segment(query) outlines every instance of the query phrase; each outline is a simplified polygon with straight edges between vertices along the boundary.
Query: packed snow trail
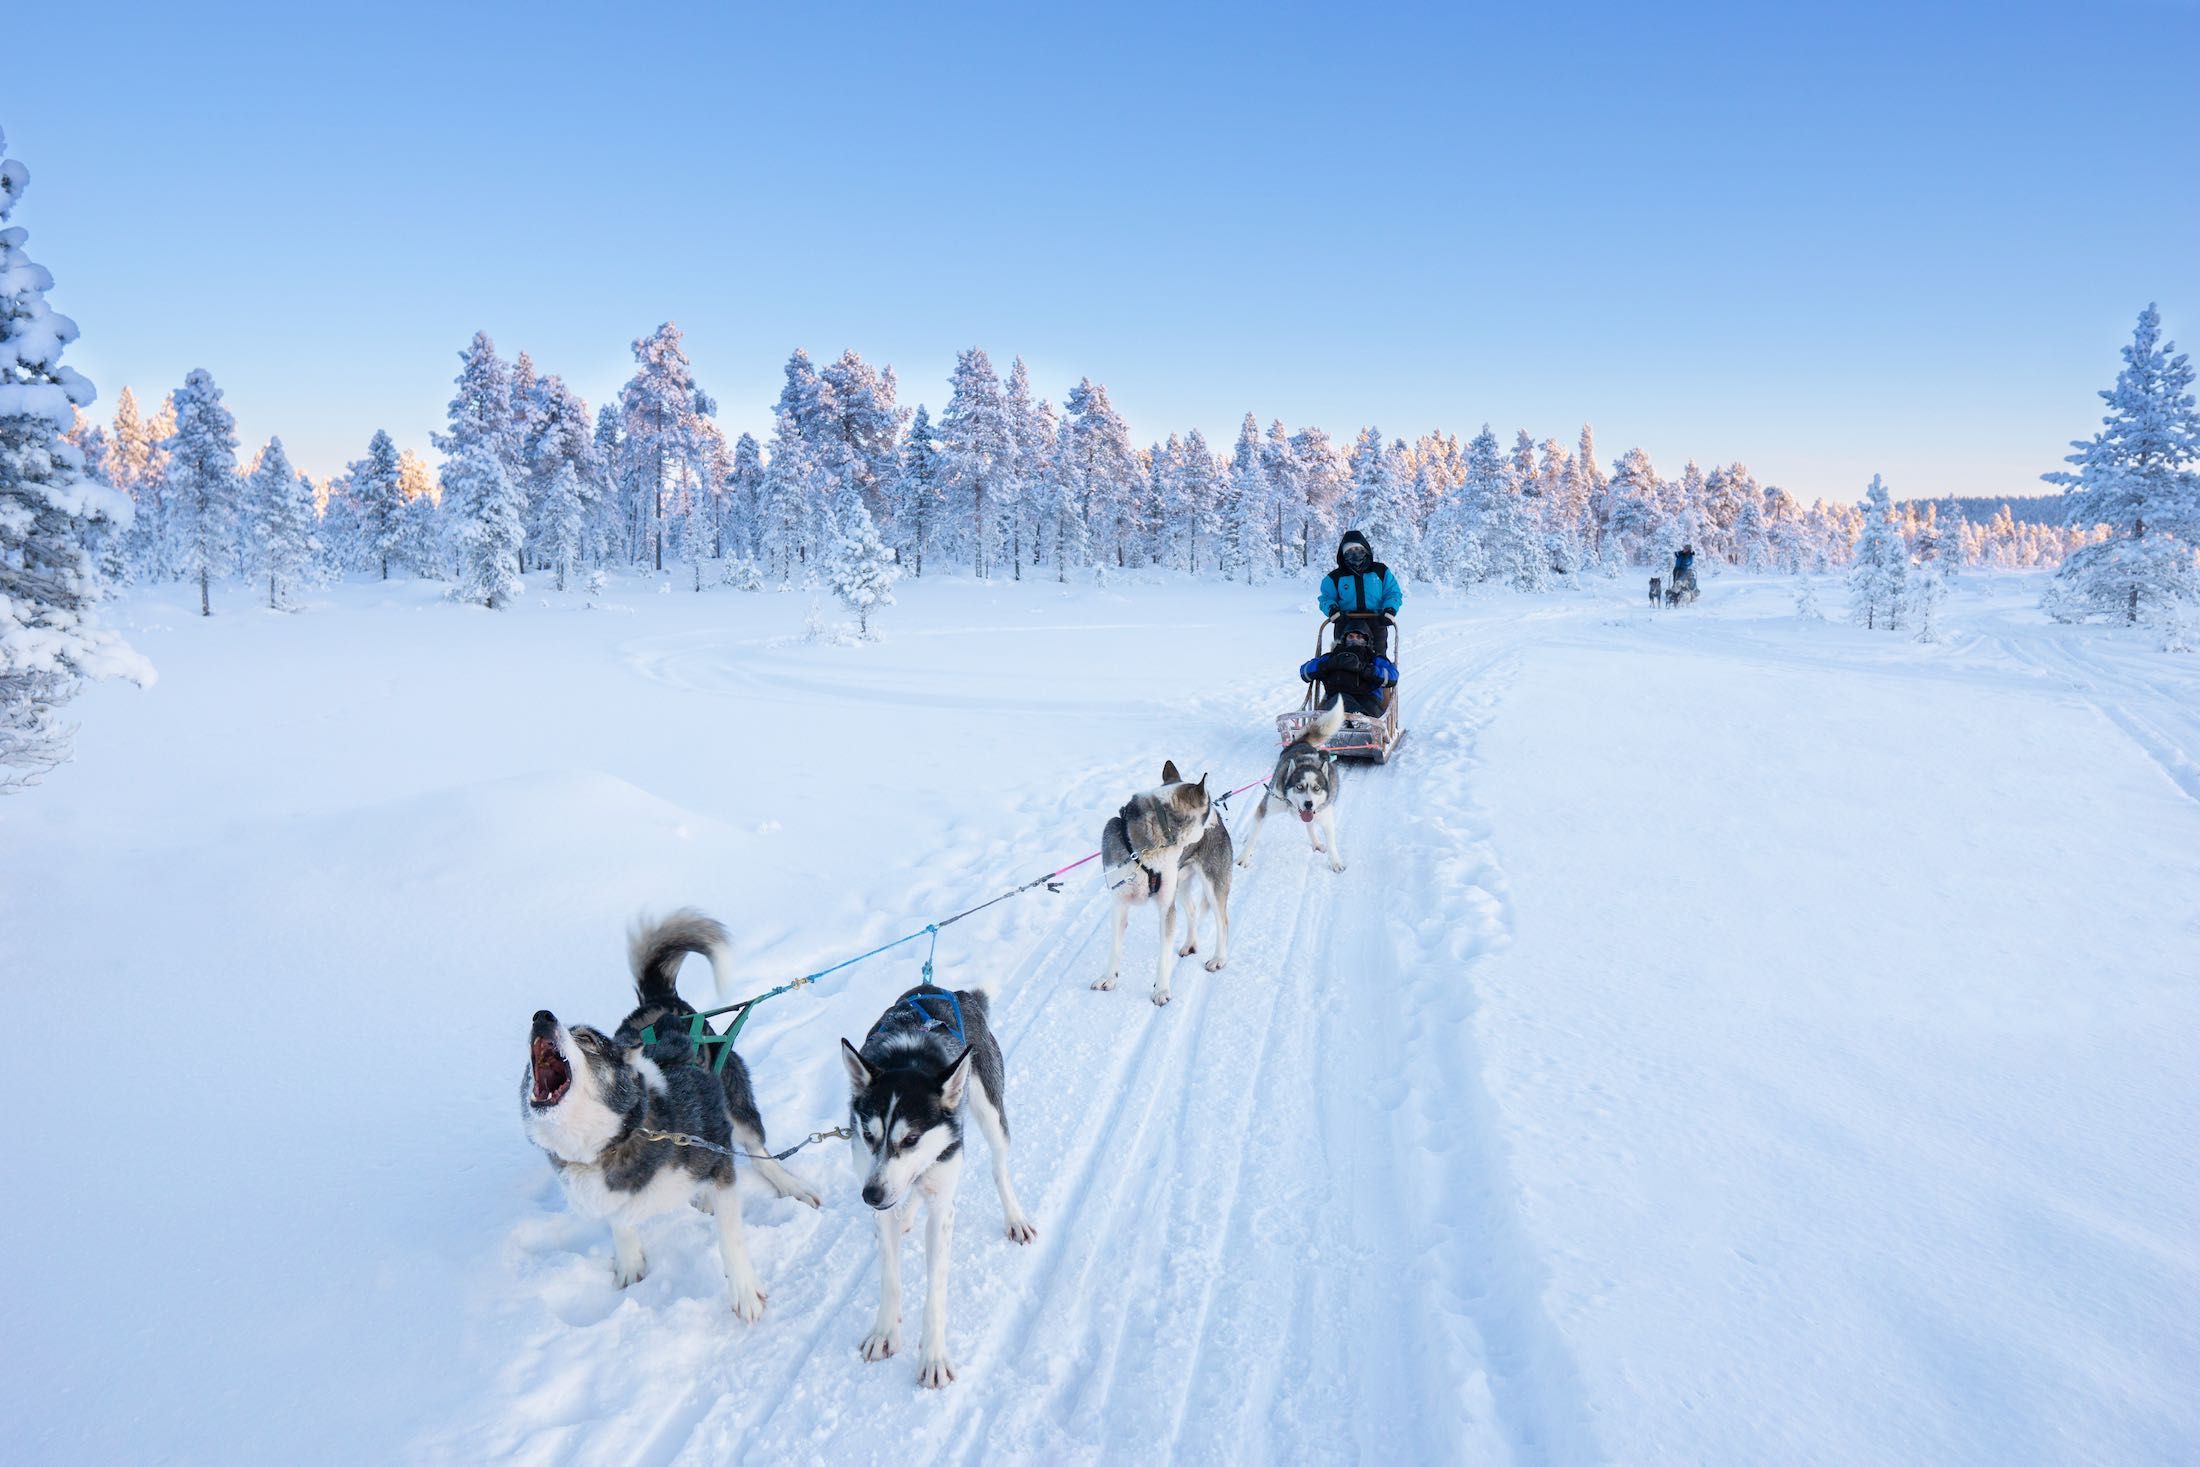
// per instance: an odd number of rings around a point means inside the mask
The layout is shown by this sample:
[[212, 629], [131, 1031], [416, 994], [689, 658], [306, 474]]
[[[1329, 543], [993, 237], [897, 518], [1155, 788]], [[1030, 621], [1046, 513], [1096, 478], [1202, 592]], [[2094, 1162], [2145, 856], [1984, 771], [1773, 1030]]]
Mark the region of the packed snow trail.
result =
[[[1107, 949], [1108, 904], [1094, 880], [1074, 883], [991, 987], [1007, 1062], [1015, 1175], [1042, 1233], [1028, 1250], [1007, 1243], [991, 1188], [966, 1184], [960, 1198], [949, 1329], [959, 1382], [942, 1396], [915, 1390], [907, 1354], [873, 1365], [856, 1356], [877, 1291], [871, 1218], [850, 1201], [838, 1150], [801, 1158], [831, 1200], [813, 1228], [749, 1192], [772, 1309], [754, 1331], [728, 1328], [675, 1378], [629, 1355], [625, 1309], [576, 1330], [563, 1321], [509, 1384], [521, 1401], [568, 1389], [588, 1359], [617, 1389], [591, 1385], [587, 1427], [524, 1418], [447, 1444], [453, 1461], [479, 1454], [524, 1461], [881, 1460], [906, 1451], [923, 1460], [1233, 1460], [1255, 1439], [1313, 1458], [1588, 1460], [1563, 1349], [1534, 1311], [1535, 1263], [1517, 1226], [1504, 1227], [1502, 1165], [1488, 1130], [1439, 1113], [1457, 1097], [1376, 1083], [1408, 1049], [1431, 1072], [1472, 1060], [1458, 955], [1504, 938], [1487, 858], [1463, 860], [1455, 839], [1474, 822], [1463, 769], [1510, 656], [1430, 628], [1416, 638], [1410, 723], [1427, 731], [1424, 767], [1345, 765], [1341, 826], [1351, 870], [1333, 875], [1286, 820], [1235, 883], [1230, 964], [1216, 975], [1182, 959], [1177, 1002], [1158, 1010], [1143, 995], [1155, 934], [1149, 913], [1134, 921], [1121, 990], [1089, 991]], [[1253, 774], [1274, 758], [1257, 694], [1162, 753]], [[1435, 921], [1440, 941], [1395, 940], [1372, 892], [1466, 916]], [[1094, 829], [1124, 793], [1085, 778], [1061, 798], [1063, 818]], [[910, 979], [901, 965], [849, 975], [880, 1006]], [[946, 943], [938, 977], [971, 984], [985, 955]], [[684, 1218], [659, 1230], [653, 1258], [682, 1252], [697, 1231]], [[1252, 818], [1249, 794], [1233, 802], [1233, 829]], [[914, 1318], [922, 1279], [912, 1273], [905, 1312]]]

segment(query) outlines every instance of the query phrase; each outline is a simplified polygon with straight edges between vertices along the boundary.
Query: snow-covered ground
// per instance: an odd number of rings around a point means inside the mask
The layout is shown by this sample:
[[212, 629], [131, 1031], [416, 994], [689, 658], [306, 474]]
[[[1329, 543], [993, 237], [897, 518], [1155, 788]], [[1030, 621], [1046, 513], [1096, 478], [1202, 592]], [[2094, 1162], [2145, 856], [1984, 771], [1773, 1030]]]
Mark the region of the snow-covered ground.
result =
[[[755, 1327], [732, 1319], [705, 1217], [667, 1218], [645, 1232], [653, 1273], [616, 1291], [605, 1231], [570, 1215], [516, 1115], [527, 1018], [538, 1006], [611, 1023], [625, 1010], [622, 929], [635, 910], [697, 902], [735, 929], [743, 992], [822, 966], [1094, 849], [1102, 820], [1168, 758], [1233, 785], [1261, 775], [1313, 629], [1306, 585], [905, 585], [877, 646], [800, 645], [807, 598], [614, 586], [601, 610], [547, 594], [494, 616], [409, 585], [341, 587], [306, 614], [192, 616], [182, 594], [138, 594], [114, 618], [161, 669], [158, 687], [87, 695], [77, 762], [0, 808], [0, 968], [12, 979], [0, 1392], [14, 1461], [746, 1461], [2189, 1462], [2200, 1456], [2200, 661], [2038, 617], [2034, 579], [1970, 577], [1937, 647], [1794, 618], [1789, 582], [1715, 579], [1697, 608], [1651, 615], [1631, 580], [1540, 599], [1411, 600], [1402, 656], [1411, 739], [1392, 766], [1347, 774], [1340, 826], [1350, 870], [1332, 876], [1290, 828], [1272, 829], [1238, 891], [1229, 968], [1183, 967], [1171, 1008], [1144, 1001], [1136, 924], [1125, 989], [1094, 994], [1108, 925], [1091, 867], [943, 934], [941, 976], [995, 992], [1019, 1187], [1043, 1233], [1012, 1246], [980, 1167], [964, 1182], [949, 1334], [961, 1381], [924, 1393], [909, 1358], [858, 1359], [876, 1287], [871, 1232], [837, 1146], [795, 1160], [829, 1195], [821, 1214], [746, 1189], [750, 1240], [771, 1307]], [[760, 1009], [743, 1042], [777, 1144], [839, 1119], [845, 1086], [835, 1050], [917, 975], [908, 947]]]

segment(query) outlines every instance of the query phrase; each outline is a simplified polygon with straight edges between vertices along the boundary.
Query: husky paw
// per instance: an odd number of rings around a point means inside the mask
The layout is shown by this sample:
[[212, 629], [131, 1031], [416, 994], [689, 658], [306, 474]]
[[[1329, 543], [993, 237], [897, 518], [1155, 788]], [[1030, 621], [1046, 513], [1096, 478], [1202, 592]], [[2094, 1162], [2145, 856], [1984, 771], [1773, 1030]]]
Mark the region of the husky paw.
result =
[[939, 1389], [954, 1381], [956, 1377], [954, 1367], [944, 1354], [926, 1353], [920, 1357], [918, 1375], [919, 1384], [928, 1389]]
[[648, 1275], [648, 1262], [646, 1256], [637, 1251], [631, 1260], [624, 1260], [614, 1257], [612, 1268], [615, 1285], [621, 1290], [639, 1282]]
[[1172, 996], [1168, 989], [1155, 989], [1151, 995], [1151, 1000], [1157, 1007], [1165, 1006], [1171, 1002]]
[[1006, 1234], [1014, 1242], [1027, 1245], [1035, 1241], [1038, 1231], [1034, 1223], [1026, 1215], [1016, 1214], [1006, 1219]]
[[808, 1205], [814, 1209], [822, 1209], [822, 1198], [819, 1193], [797, 1179], [790, 1176], [786, 1185], [779, 1186], [776, 1190], [781, 1197]]
[[1332, 859], [1329, 865], [1332, 872], [1340, 873], [1346, 870], [1346, 864], [1340, 859]]
[[752, 1283], [735, 1286], [732, 1290], [732, 1310], [736, 1317], [747, 1323], [752, 1323], [760, 1318], [765, 1308], [766, 1296]]
[[1251, 861], [1251, 856], [1248, 854], [1239, 858], [1234, 864], [1240, 868], [1249, 868]]
[[1117, 986], [1117, 975], [1110, 974], [1096, 981], [1091, 985], [1092, 989], [1099, 991], [1111, 991]]
[[1209, 972], [1219, 971], [1225, 966], [1226, 960], [1223, 956], [1219, 955], [1208, 960], [1204, 965], [1205, 970]]
[[870, 1362], [881, 1361], [891, 1356], [898, 1350], [898, 1327], [875, 1329], [861, 1342], [860, 1351], [863, 1359]]
[[1197, 947], [1195, 942], [1188, 942], [1177, 950], [1177, 956], [1181, 957], [1193, 955], [1197, 952]]

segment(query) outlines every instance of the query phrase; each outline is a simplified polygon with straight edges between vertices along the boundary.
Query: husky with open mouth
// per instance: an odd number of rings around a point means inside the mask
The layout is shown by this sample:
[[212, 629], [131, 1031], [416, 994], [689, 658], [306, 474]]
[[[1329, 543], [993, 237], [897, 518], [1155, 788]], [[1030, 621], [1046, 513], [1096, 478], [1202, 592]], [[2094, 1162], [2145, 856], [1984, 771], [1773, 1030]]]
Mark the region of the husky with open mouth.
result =
[[[636, 923], [628, 946], [638, 1005], [611, 1035], [584, 1025], [566, 1026], [548, 1009], [535, 1013], [521, 1091], [523, 1124], [529, 1139], [545, 1150], [575, 1209], [607, 1221], [612, 1229], [614, 1277], [622, 1289], [644, 1277], [647, 1266], [637, 1228], [646, 1219], [696, 1203], [713, 1212], [734, 1313], [747, 1322], [760, 1316], [765, 1302], [746, 1250], [731, 1151], [763, 1154], [767, 1144], [746, 1065], [736, 1053], [713, 1073], [718, 1046], [696, 1044], [687, 1032], [694, 1009], [676, 992], [675, 977], [682, 959], [691, 952], [709, 958], [722, 986], [730, 966], [730, 945], [723, 925], [689, 908], [657, 921]], [[751, 1164], [778, 1195], [819, 1207], [821, 1198], [776, 1161], [760, 1155]], [[665, 1135], [689, 1138], [701, 1145], [665, 1140]]]
[[900, 1235], [909, 1227], [920, 1195], [927, 1202], [926, 1297], [918, 1369], [919, 1384], [938, 1389], [956, 1378], [946, 1347], [947, 1284], [956, 1190], [962, 1166], [965, 1116], [973, 1116], [986, 1135], [1008, 1238], [1020, 1244], [1032, 1243], [1038, 1232], [1017, 1199], [1009, 1174], [1003, 1055], [990, 1027], [988, 995], [976, 990], [954, 991], [926, 983], [904, 994], [873, 1024], [860, 1049], [841, 1041], [851, 1088], [851, 1144], [863, 1202], [875, 1211], [882, 1292], [875, 1325], [860, 1347], [865, 1360], [884, 1360], [899, 1349], [901, 1316]]
[[1275, 769], [1256, 806], [1253, 824], [1236, 865], [1248, 868], [1271, 802], [1286, 806], [1307, 825], [1310, 841], [1317, 854], [1326, 851], [1332, 872], [1345, 871], [1337, 834], [1333, 804], [1337, 775], [1331, 759], [1324, 753], [1324, 745], [1343, 725], [1345, 714], [1340, 700], [1304, 729], [1299, 738], [1281, 750]]

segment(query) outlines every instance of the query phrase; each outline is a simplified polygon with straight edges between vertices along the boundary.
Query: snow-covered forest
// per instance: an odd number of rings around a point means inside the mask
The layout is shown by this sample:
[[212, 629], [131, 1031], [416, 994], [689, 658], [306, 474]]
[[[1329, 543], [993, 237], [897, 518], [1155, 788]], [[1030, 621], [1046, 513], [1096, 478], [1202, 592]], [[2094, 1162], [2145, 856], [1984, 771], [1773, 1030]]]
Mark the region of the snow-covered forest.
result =
[[[1688, 464], [1669, 477], [1639, 448], [1604, 458], [1589, 425], [1566, 438], [1430, 431], [1407, 440], [1370, 425], [1345, 436], [1247, 414], [1233, 443], [1217, 447], [1195, 428], [1141, 446], [1102, 384], [1080, 380], [1058, 405], [1036, 394], [1020, 357], [1002, 374], [982, 348], [961, 352], [940, 408], [904, 406], [897, 375], [850, 350], [820, 367], [800, 349], [789, 357], [768, 443], [720, 430], [715, 400], [694, 378], [678, 327], [668, 322], [632, 345], [637, 368], [614, 402], [593, 408], [523, 351], [507, 363], [484, 333], [464, 349], [439, 471], [377, 429], [345, 472], [300, 490], [275, 439], [228, 471], [206, 467], [206, 382], [193, 379], [148, 415], [132, 388], [119, 393], [111, 423], [79, 420], [73, 436], [96, 471], [139, 505], [123, 561], [138, 580], [254, 575], [271, 604], [313, 573], [449, 580], [464, 598], [497, 605], [524, 572], [547, 572], [561, 589], [612, 566], [676, 571], [693, 589], [834, 583], [849, 558], [888, 552], [899, 573], [1066, 580], [1098, 569], [1162, 567], [1249, 583], [1325, 564], [1341, 529], [1360, 525], [1399, 571], [1455, 588], [1543, 589], [1566, 576], [1660, 565], [1684, 542], [1730, 568], [1815, 572], [1850, 565], [1868, 528], [1865, 503], [1803, 503], [1739, 463]], [[1938, 543], [1962, 565], [2026, 568], [2052, 564], [2102, 537], [2097, 526], [2021, 523], [2005, 505], [1981, 524], [1933, 500], [1912, 498], [1888, 510], [1905, 543]], [[226, 471], [227, 498], [201, 486]], [[295, 500], [310, 491], [313, 517], [300, 518]]]

